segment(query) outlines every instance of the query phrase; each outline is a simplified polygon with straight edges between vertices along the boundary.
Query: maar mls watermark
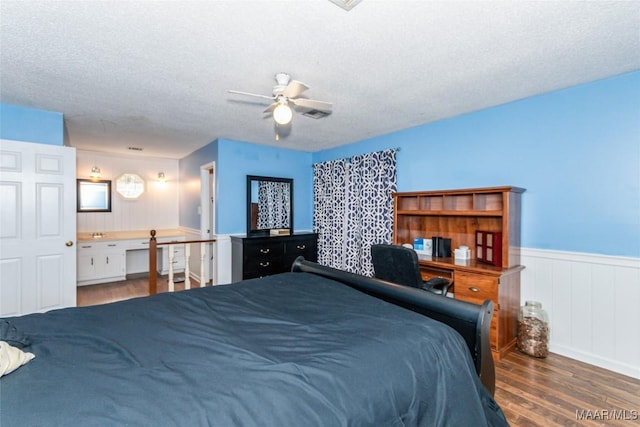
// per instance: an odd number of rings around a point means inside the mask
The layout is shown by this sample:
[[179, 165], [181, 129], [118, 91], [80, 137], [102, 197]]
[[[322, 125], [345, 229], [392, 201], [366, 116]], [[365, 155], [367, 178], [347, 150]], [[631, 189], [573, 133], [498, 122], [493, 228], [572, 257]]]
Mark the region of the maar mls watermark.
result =
[[621, 421], [636, 421], [640, 420], [640, 411], [636, 410], [620, 409], [576, 409], [576, 420], [581, 421], [585, 420], [606, 421], [618, 420]]

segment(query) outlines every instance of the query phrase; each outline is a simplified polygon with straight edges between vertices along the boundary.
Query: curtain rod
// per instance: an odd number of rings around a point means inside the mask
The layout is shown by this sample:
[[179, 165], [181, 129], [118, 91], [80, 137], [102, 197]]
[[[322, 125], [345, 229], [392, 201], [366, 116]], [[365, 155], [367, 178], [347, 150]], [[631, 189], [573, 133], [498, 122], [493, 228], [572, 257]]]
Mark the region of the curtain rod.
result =
[[[401, 148], [400, 147], [397, 147], [393, 148], [381, 150], [380, 151], [390, 150], [394, 150], [397, 152], [401, 150]], [[339, 159], [334, 159], [332, 160], [325, 161], [323, 162], [314, 163], [313, 162], [312, 167], [316, 164], [324, 163], [330, 161], [341, 160]], [[350, 157], [342, 158], [343, 159], [349, 161], [351, 156]]]

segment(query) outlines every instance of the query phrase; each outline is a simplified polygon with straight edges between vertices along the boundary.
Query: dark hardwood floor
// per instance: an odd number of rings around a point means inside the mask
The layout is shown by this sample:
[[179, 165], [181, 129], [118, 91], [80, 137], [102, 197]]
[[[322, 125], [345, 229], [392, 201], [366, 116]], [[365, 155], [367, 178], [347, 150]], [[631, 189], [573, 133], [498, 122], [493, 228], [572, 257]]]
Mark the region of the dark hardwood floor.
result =
[[[496, 387], [495, 398], [503, 410], [511, 426], [640, 426], [640, 380], [622, 375], [552, 353], [546, 359], [538, 359], [513, 351], [500, 361], [496, 362]], [[120, 300], [148, 295], [148, 282], [146, 277], [124, 281], [80, 287], [77, 292], [77, 306], [84, 306], [114, 302]], [[158, 278], [158, 292], [165, 292], [167, 288], [166, 278]], [[184, 290], [184, 283], [176, 283], [176, 290]], [[200, 285], [196, 282], [192, 283], [192, 288]]]

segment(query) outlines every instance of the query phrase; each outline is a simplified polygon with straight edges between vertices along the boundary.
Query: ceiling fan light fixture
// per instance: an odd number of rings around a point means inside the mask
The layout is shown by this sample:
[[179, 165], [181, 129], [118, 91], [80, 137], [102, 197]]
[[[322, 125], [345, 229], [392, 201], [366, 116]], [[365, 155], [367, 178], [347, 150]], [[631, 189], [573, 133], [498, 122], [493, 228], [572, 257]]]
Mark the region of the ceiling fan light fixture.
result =
[[363, 0], [330, 0], [331, 2], [348, 11], [349, 11]]
[[280, 102], [273, 111], [273, 117], [275, 122], [279, 125], [286, 125], [290, 123], [292, 119], [293, 115], [293, 111], [286, 102]]

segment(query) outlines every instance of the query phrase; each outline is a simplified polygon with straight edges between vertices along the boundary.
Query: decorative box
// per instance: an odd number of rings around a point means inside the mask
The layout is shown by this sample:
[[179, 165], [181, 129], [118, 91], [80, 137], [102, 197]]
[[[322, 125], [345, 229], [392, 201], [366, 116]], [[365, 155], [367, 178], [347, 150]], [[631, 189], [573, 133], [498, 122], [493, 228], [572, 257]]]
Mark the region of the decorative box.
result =
[[470, 251], [468, 247], [464, 246], [460, 246], [459, 248], [455, 249], [454, 250], [454, 259], [459, 260], [466, 260], [470, 258]]
[[290, 235], [290, 229], [286, 228], [287, 229], [270, 229], [270, 235], [275, 236], [283, 236]]
[[500, 232], [476, 230], [476, 259], [480, 261], [489, 263], [499, 267], [502, 267], [502, 233]]

